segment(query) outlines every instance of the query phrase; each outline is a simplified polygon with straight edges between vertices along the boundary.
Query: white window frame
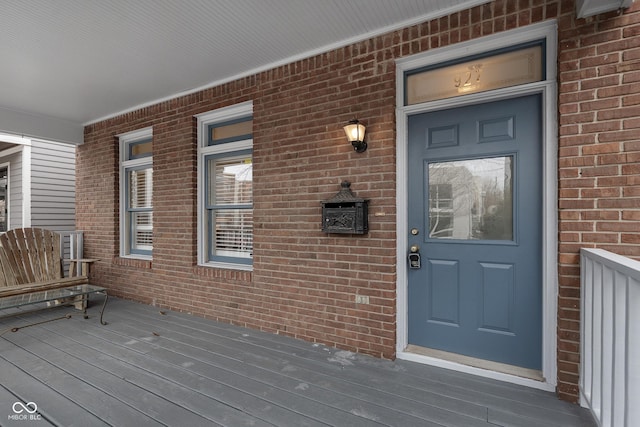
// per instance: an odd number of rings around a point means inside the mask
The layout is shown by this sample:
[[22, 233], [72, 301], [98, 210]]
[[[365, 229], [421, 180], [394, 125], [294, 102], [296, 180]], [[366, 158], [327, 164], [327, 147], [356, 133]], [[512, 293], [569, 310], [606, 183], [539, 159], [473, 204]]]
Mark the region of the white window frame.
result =
[[[3, 150], [1, 154], [0, 159], [5, 161], [0, 167], [8, 166], [8, 183], [7, 206], [8, 210], [7, 217], [7, 224], [9, 229], [19, 226], [24, 227], [31, 227], [31, 153], [32, 139], [8, 134], [0, 133], [0, 141], [15, 144], [13, 147]], [[22, 171], [20, 179], [12, 176], [11, 156], [16, 155], [20, 156], [18, 170]], [[15, 200], [11, 197], [12, 181], [16, 179], [21, 187], [21, 199]], [[16, 216], [12, 214], [11, 209], [17, 206], [11, 206], [12, 203], [19, 203], [20, 207], [20, 215]]]
[[129, 148], [132, 144], [153, 138], [153, 131], [152, 127], [146, 128], [118, 135], [120, 146], [120, 172], [119, 176], [120, 188], [120, 257], [150, 260], [152, 259], [152, 255], [136, 253], [131, 253], [130, 242], [130, 231], [129, 216], [126, 209], [127, 203], [127, 171], [135, 168], [148, 167], [153, 167], [153, 156], [149, 156], [135, 159], [129, 159]]
[[253, 138], [249, 139], [210, 146], [208, 144], [209, 125], [228, 121], [253, 115], [253, 101], [241, 103], [193, 116], [197, 119], [198, 146], [197, 181], [197, 247], [198, 265], [203, 266], [248, 271], [253, 271], [253, 265], [228, 262], [208, 261], [208, 222], [204, 210], [206, 194], [206, 164], [205, 157], [214, 154], [231, 154], [245, 150], [253, 150]]
[[5, 199], [6, 219], [6, 231], [12, 228], [11, 225], [11, 220], [10, 216], [11, 208], [10, 192], [11, 188], [11, 165], [8, 161], [4, 163], [0, 163], [0, 170], [5, 167], [7, 171], [7, 179]]

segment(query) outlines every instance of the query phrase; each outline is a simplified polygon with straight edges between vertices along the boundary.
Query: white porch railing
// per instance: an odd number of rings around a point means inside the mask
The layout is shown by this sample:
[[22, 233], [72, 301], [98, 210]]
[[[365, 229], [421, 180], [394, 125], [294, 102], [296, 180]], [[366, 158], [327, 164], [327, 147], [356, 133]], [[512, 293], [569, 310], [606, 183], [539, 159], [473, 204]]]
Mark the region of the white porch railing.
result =
[[77, 260], [83, 258], [83, 231], [73, 230], [71, 231], [57, 231], [61, 235], [60, 244], [60, 250], [64, 263], [63, 267], [65, 271], [65, 276], [70, 276], [71, 277], [81, 275], [82, 271], [79, 271], [81, 263], [69, 260]]
[[590, 409], [598, 424], [603, 427], [625, 427], [640, 426], [640, 262], [599, 249], [581, 249], [581, 288], [582, 293], [581, 316], [581, 349], [580, 404]]

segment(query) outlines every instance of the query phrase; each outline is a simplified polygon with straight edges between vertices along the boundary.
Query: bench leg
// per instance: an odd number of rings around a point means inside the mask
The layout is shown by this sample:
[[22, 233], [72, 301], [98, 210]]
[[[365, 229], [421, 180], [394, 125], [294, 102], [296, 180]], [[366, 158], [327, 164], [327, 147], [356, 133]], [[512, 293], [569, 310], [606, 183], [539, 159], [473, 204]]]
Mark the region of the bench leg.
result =
[[105, 310], [108, 299], [108, 295], [106, 291], [107, 290], [100, 292], [103, 293], [105, 297], [103, 303], [100, 313], [100, 322], [102, 325], [106, 325], [108, 323], [104, 321], [103, 322], [103, 318], [104, 310]]
[[68, 297], [46, 302], [47, 307], [62, 305], [63, 304], [71, 304], [78, 310], [84, 311], [87, 307], [87, 300], [86, 295], [81, 295], [74, 297]]
[[76, 309], [84, 311], [86, 316], [87, 303], [87, 299], [88, 301], [87, 295], [82, 295], [74, 297], [74, 306]]

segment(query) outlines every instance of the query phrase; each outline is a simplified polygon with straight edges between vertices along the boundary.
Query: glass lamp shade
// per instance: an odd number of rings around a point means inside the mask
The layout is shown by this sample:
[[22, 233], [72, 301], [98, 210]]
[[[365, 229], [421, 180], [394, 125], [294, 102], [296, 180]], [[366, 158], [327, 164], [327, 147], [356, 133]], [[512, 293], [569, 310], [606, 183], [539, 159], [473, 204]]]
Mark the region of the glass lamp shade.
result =
[[344, 128], [345, 133], [347, 137], [350, 142], [362, 142], [364, 139], [365, 131], [366, 129], [364, 125], [357, 120], [351, 120]]

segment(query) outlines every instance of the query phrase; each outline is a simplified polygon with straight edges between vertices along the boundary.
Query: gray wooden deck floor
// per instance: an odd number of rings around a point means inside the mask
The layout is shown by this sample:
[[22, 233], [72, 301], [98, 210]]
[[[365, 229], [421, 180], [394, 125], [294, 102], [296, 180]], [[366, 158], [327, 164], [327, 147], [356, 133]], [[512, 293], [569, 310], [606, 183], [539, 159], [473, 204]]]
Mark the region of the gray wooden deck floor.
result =
[[[98, 317], [100, 297], [94, 297], [86, 320], [71, 308], [53, 309], [0, 321], [0, 425], [117, 426], [167, 425], [174, 426], [370, 426], [593, 426], [587, 412], [577, 406], [560, 401], [552, 394], [405, 361], [386, 361], [288, 338], [233, 326], [118, 299], [110, 299], [105, 314], [106, 326], [99, 325]], [[67, 314], [73, 317], [10, 332], [6, 328]], [[22, 402], [30, 412], [37, 404], [37, 413], [31, 414], [16, 402]]]

